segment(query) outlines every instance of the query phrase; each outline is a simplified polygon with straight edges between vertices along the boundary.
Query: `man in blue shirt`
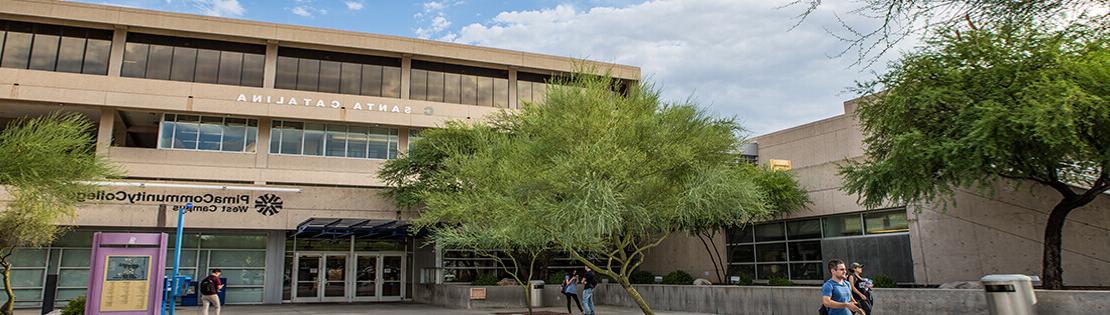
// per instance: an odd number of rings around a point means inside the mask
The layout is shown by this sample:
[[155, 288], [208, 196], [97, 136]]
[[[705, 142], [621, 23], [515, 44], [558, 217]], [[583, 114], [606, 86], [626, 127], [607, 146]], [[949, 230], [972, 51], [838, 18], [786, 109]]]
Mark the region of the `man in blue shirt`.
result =
[[828, 267], [832, 276], [826, 281], [822, 287], [823, 304], [828, 310], [828, 315], [850, 315], [854, 313], [860, 313], [866, 315], [862, 311], [854, 302], [852, 298], [850, 285], [846, 279], [846, 268], [844, 263], [838, 259], [829, 260]]

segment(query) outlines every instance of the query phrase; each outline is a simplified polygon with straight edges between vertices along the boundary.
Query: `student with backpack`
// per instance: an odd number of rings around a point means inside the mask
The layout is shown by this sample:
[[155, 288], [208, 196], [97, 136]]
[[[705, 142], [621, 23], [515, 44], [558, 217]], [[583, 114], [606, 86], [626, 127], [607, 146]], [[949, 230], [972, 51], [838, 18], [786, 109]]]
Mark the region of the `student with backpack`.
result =
[[209, 313], [208, 309], [210, 304], [214, 304], [215, 308], [215, 315], [221, 315], [221, 305], [218, 292], [222, 289], [223, 285], [220, 279], [222, 272], [220, 269], [212, 269], [211, 274], [199, 283], [198, 287], [202, 304], [202, 315], [208, 315]]
[[867, 314], [872, 314], [873, 301], [872, 292], [873, 284], [871, 280], [862, 276], [863, 269], [863, 265], [859, 263], [852, 263], [849, 269], [849, 275], [848, 280], [851, 285], [852, 292], [854, 300], [858, 302], [861, 309]]
[[570, 274], [566, 275], [564, 280], [562, 284], [562, 289], [561, 291], [565, 296], [567, 300], [567, 306], [568, 314], [573, 314], [571, 307], [571, 300], [573, 300], [578, 307], [580, 313], [584, 313], [582, 306], [578, 298], [577, 291], [577, 283], [579, 279], [576, 269]]

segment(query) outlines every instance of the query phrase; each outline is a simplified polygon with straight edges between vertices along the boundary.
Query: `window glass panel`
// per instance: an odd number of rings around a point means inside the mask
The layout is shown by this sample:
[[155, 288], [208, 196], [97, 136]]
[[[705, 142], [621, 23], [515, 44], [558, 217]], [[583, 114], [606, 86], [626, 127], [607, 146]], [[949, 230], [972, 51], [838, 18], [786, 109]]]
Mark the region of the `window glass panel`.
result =
[[219, 77], [220, 59], [221, 51], [205, 49], [199, 49], [197, 53], [195, 76], [195, 82], [206, 83], [217, 83]]
[[359, 94], [360, 84], [361, 84], [360, 79], [362, 67], [360, 64], [352, 63], [342, 63], [341, 66], [340, 89], [339, 93], [348, 94]]
[[234, 284], [229, 284], [233, 286], [227, 288], [225, 292], [225, 298], [229, 301], [226, 303], [261, 303], [263, 300], [263, 288], [257, 287], [233, 287]]
[[[195, 268], [198, 262], [197, 257], [198, 250], [187, 250], [183, 249], [181, 252], [180, 268]], [[167, 252], [166, 264], [165, 268], [172, 268], [174, 261], [174, 250], [170, 248]]]
[[223, 129], [223, 122], [221, 117], [217, 117], [203, 116], [199, 131], [199, 137], [198, 150], [220, 150], [221, 146]]
[[427, 86], [428, 84], [427, 99], [428, 101], [443, 102], [444, 96], [443, 97], [444, 89], [444, 73], [436, 71], [428, 71], [428, 79]]
[[85, 50], [85, 38], [71, 37], [66, 36], [61, 38], [58, 56], [58, 62], [56, 70], [60, 72], [80, 73], [83, 61]]
[[745, 275], [751, 278], [755, 279], [755, 265], [751, 264], [747, 264], [743, 265], [732, 265], [728, 266], [728, 276], [736, 276]]
[[303, 59], [299, 59], [299, 66], [297, 72], [297, 90], [313, 91], [317, 91], [320, 72], [320, 60]]
[[93, 39], [89, 39], [87, 42], [82, 73], [90, 74], [107, 75], [108, 65], [110, 56], [111, 44], [111, 40]]
[[758, 264], [758, 279], [782, 278], [787, 278], [787, 273], [788, 273], [786, 264]]
[[91, 247], [93, 233], [89, 231], [69, 231], [55, 239], [51, 246], [58, 247]]
[[508, 108], [508, 80], [506, 79], [497, 78], [493, 80], [494, 86], [494, 91], [493, 95], [494, 99], [494, 106], [501, 108]]
[[456, 104], [461, 102], [461, 94], [460, 86], [461, 78], [459, 74], [449, 73], [445, 73], [444, 82], [444, 102], [449, 103], [456, 103]]
[[802, 242], [789, 242], [789, 256], [791, 261], [822, 261], [821, 252], [821, 246], [820, 241], [806, 241]]
[[389, 131], [385, 128], [371, 128], [368, 158], [381, 159], [387, 159], [389, 156]]
[[420, 135], [423, 129], [414, 128], [410, 128], [408, 133], [407, 146], [407, 151], [411, 151], [412, 148], [415, 142], [416, 142], [421, 138]]
[[517, 87], [518, 93], [518, 101], [522, 106], [524, 102], [532, 102], [532, 83], [527, 81], [518, 81]]
[[303, 123], [286, 121], [282, 122], [281, 139], [280, 149], [282, 154], [301, 154], [303, 135]]
[[34, 36], [29, 69], [36, 70], [44, 70], [51, 71], [55, 70], [59, 45], [60, 36], [56, 35], [40, 34], [35, 34]]
[[298, 59], [296, 58], [279, 56], [277, 62], [275, 81], [275, 88], [284, 89], [297, 89], [297, 77]]
[[547, 84], [543, 83], [532, 83], [532, 96], [533, 102], [537, 103], [541, 103], [544, 101], [546, 94]]
[[782, 222], [774, 222], [776, 223], [760, 224], [755, 227], [755, 239], [757, 242], [786, 240]]
[[305, 123], [304, 144], [304, 148], [303, 155], [311, 155], [320, 156], [324, 155], [324, 149], [325, 139], [324, 124], [320, 123]]
[[227, 278], [229, 284], [233, 286], [240, 285], [264, 285], [264, 277], [265, 269], [221, 269], [222, 272], [221, 276]]
[[147, 64], [147, 58], [150, 45], [137, 43], [126, 43], [123, 63], [121, 71], [121, 76], [128, 77], [136, 77], [140, 78], [145, 77]]
[[400, 68], [396, 67], [387, 67], [383, 66], [383, 77], [382, 96], [385, 97], [400, 98]]
[[9, 259], [13, 267], [46, 267], [46, 259], [47, 249], [42, 249], [20, 248], [15, 250]]
[[377, 65], [362, 65], [361, 90], [361, 95], [378, 96], [382, 96], [382, 67]]
[[[221, 249], [266, 249], [267, 238], [263, 235], [224, 235], [206, 234], [200, 236], [200, 247], [208, 249], [218, 248]], [[239, 265], [217, 265], [213, 263], [216, 266], [241, 266]], [[286, 126], [290, 125], [290, 122], [285, 122]]]
[[263, 87], [263, 82], [264, 73], [265, 56], [260, 54], [244, 54], [243, 58], [242, 73], [240, 85], [252, 87]]
[[396, 158], [397, 156], [399, 142], [398, 133], [398, 129], [393, 129], [388, 129], [389, 134], [388, 138], [388, 154], [387, 158], [389, 159]]
[[493, 78], [487, 77], [477, 77], [477, 105], [484, 106], [493, 106], [493, 102], [494, 98], [493, 93]]
[[428, 72], [424, 70], [413, 69], [411, 72], [410, 95], [410, 99], [417, 100], [427, 100], [427, 82]]
[[755, 262], [755, 253], [753, 245], [740, 245], [736, 246], [729, 246], [729, 262], [734, 263]]
[[191, 115], [179, 115], [174, 134], [174, 141], [173, 148], [178, 149], [196, 149], [197, 147], [199, 116]]
[[789, 239], [794, 240], [821, 238], [821, 224], [820, 219], [811, 219], [813, 220], [796, 221], [786, 222]]
[[61, 267], [89, 267], [90, 265], [89, 261], [90, 259], [91, 250], [83, 249], [64, 249], [62, 254], [61, 261]]
[[146, 78], [159, 79], [170, 79], [170, 73], [171, 63], [173, 59], [173, 47], [158, 45], [150, 45], [149, 55], [146, 70]]
[[173, 55], [170, 79], [176, 81], [181, 81], [192, 82], [195, 76], [197, 53], [197, 49], [184, 47], [172, 47]]
[[753, 233], [754, 229], [752, 225], [748, 224], [738, 229], [734, 228], [729, 231], [728, 238], [728, 243], [748, 243], [753, 242]]
[[218, 84], [240, 85], [241, 78], [243, 71], [243, 53], [226, 51], [220, 52], [219, 69], [219, 73]]
[[347, 157], [365, 158], [367, 153], [368, 135], [367, 136], [368, 128], [356, 126], [349, 126], [347, 145]]
[[245, 147], [246, 127], [246, 119], [238, 118], [226, 118], [223, 136], [222, 147], [222, 151], [237, 152], [243, 152]]
[[5, 39], [6, 35], [7, 32], [2, 29], [2, 27], [0, 27], [0, 58], [2, 58], [3, 54], [3, 40]]
[[9, 32], [7, 34], [3, 49], [2, 62], [0, 62], [0, 66], [10, 68], [19, 68], [23, 69], [27, 68], [31, 48], [32, 34], [19, 32]]
[[56, 295], [56, 301], [67, 301], [72, 300], [78, 297], [82, 297], [86, 296], [86, 288], [81, 288], [79, 289], [58, 289]]
[[281, 126], [282, 122], [277, 120], [273, 120], [271, 128], [269, 149], [270, 153], [280, 153], [281, 137], [283, 128]]
[[173, 121], [177, 115], [169, 114], [165, 115], [160, 127], [160, 148], [171, 148], [173, 143], [173, 138], [175, 122]]
[[769, 244], [756, 244], [757, 262], [774, 262], [785, 261], [787, 260], [786, 245], [785, 243], [773, 243]]
[[865, 214], [864, 218], [866, 226], [867, 234], [879, 234], [886, 233], [907, 232], [909, 229], [906, 213], [904, 209], [900, 210]]
[[327, 124], [326, 155], [329, 156], [337, 156], [341, 157], [346, 156], [346, 140], [347, 126], [341, 125]]
[[341, 67], [339, 62], [329, 61], [321, 61], [320, 67], [319, 92], [339, 93], [340, 75]]
[[791, 278], [794, 280], [824, 280], [821, 263], [794, 263], [790, 264]]
[[461, 78], [460, 88], [461, 92], [461, 104], [477, 105], [477, 77], [470, 75], [462, 75]]
[[824, 229], [825, 237], [850, 236], [862, 234], [862, 223], [859, 214], [851, 214], [849, 215], [836, 216], [824, 218]]
[[230, 267], [265, 267], [265, 251], [212, 250], [209, 259], [210, 264], [209, 269], [213, 268]]
[[39, 287], [43, 286], [45, 269], [15, 269], [11, 271], [11, 284], [13, 288], [30, 287]]
[[57, 285], [60, 287], [86, 287], [88, 284], [89, 269], [60, 269], [58, 275]]
[[256, 144], [258, 124], [256, 120], [248, 120], [247, 134], [245, 141], [245, 152], [255, 152], [256, 148]]

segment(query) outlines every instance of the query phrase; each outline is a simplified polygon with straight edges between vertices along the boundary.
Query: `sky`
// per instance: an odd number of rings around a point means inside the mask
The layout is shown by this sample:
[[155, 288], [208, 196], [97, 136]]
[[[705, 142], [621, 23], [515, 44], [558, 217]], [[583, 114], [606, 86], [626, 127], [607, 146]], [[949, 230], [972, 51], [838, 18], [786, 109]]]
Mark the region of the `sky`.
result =
[[[452, 0], [411, 2], [374, 0], [101, 0], [84, 2], [373, 33], [427, 39], [640, 66], [642, 77], [660, 89], [666, 100], [676, 102], [691, 100], [716, 115], [734, 117], [755, 136], [842, 114], [842, 102], [858, 96], [846, 90], [858, 81], [868, 80], [885, 71], [886, 61], [897, 57], [898, 51], [889, 53], [869, 66], [855, 64], [857, 55], [835, 56], [848, 46], [829, 32], [839, 32], [838, 16], [855, 27], [866, 28], [878, 22], [848, 14], [858, 3], [852, 0], [825, 0], [817, 12], [798, 25], [801, 7], [783, 7], [793, 0]], [[903, 50], [915, 43], [907, 42], [898, 47]]]

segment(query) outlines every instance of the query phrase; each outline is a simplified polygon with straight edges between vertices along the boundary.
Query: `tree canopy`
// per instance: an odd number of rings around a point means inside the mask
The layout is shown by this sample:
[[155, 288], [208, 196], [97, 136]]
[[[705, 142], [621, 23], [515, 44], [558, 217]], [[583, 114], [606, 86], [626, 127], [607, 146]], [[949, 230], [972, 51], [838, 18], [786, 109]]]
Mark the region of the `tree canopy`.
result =
[[876, 207], [886, 202], [901, 204], [951, 201], [956, 190], [963, 188], [986, 188], [1001, 179], [1042, 184], [1059, 192], [1063, 198], [1050, 215], [1045, 237], [1044, 284], [1053, 289], [1062, 286], [1059, 256], [1061, 231], [1064, 219], [1070, 211], [1086, 204], [1110, 187], [1107, 170], [1110, 165], [1110, 39], [1104, 31], [1076, 27], [1056, 28], [1033, 24], [1019, 26], [964, 31], [943, 30], [928, 39], [926, 48], [907, 55], [892, 65], [890, 72], [860, 86], [857, 91], [864, 95], [857, 112], [865, 136], [866, 160], [849, 162], [842, 170], [846, 192], [861, 194], [864, 206]]

